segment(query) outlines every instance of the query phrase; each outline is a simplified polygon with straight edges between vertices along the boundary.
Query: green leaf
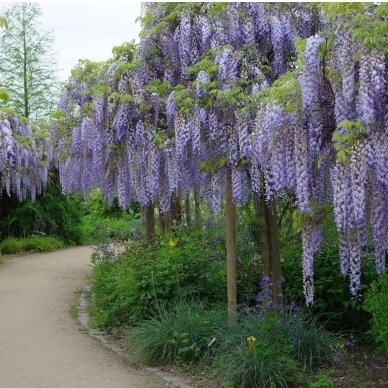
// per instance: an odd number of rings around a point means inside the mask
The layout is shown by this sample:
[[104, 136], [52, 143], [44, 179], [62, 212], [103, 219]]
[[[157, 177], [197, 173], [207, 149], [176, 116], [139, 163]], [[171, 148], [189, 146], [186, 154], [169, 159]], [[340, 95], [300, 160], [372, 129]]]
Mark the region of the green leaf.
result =
[[4, 102], [8, 102], [9, 100], [9, 95], [6, 89], [4, 88], [0, 88], [0, 100], [2, 100]]
[[8, 28], [8, 24], [6, 19], [4, 17], [0, 17], [0, 28]]

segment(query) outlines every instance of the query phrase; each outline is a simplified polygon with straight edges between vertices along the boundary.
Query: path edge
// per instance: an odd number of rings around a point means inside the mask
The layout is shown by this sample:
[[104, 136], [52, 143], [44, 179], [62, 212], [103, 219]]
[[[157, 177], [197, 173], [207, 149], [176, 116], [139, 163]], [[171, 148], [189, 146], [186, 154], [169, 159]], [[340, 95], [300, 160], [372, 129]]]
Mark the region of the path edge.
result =
[[[90, 318], [88, 310], [88, 298], [87, 296], [90, 290], [90, 285], [88, 285], [82, 290], [77, 308], [77, 317], [79, 322], [86, 330], [89, 335], [101, 343], [110, 350], [120, 355], [126, 359], [128, 358], [124, 351], [107, 339], [103, 331], [97, 329], [90, 326]], [[143, 371], [154, 374], [173, 387], [178, 388], [193, 388], [194, 384], [191, 380], [180, 377], [164, 371], [159, 368], [144, 367]]]

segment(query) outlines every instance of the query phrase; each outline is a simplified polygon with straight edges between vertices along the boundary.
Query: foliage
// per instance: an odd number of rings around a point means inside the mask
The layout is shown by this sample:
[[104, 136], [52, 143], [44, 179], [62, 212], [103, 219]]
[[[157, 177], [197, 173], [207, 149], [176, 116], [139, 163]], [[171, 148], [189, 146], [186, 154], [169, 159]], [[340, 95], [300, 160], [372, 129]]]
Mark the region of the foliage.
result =
[[315, 375], [311, 382], [309, 383], [308, 387], [311, 388], [334, 388], [334, 384], [330, 376], [330, 373], [326, 372], [320, 372], [316, 375]]
[[388, 7], [386, 3], [369, 3], [365, 2], [355, 3], [342, 3], [323, 3], [322, 6], [330, 21], [345, 23], [345, 27], [351, 31], [354, 38], [362, 41], [363, 45], [383, 51], [387, 51], [388, 35], [388, 25], [387, 21]]
[[[282, 362], [291, 368], [290, 373], [296, 373], [299, 379], [305, 371], [311, 373], [321, 366], [333, 364], [338, 344], [338, 337], [330, 332], [315, 319], [296, 309], [290, 309], [281, 311], [269, 310], [259, 319], [251, 313], [240, 316], [239, 324], [219, 333], [220, 347], [217, 351], [217, 364], [225, 374], [230, 369], [238, 386], [269, 386], [273, 382], [281, 386], [291, 382], [295, 384], [301, 380], [293, 380], [293, 377], [288, 378], [287, 373], [283, 373], [280, 367]], [[256, 351], [260, 354], [255, 354], [250, 356], [249, 351]], [[224, 365], [224, 356], [228, 361], [228, 365]], [[233, 358], [237, 360], [233, 367]], [[250, 359], [253, 365], [247, 365]], [[237, 355], [234, 350], [238, 348]], [[245, 385], [240, 383], [245, 380]]]
[[81, 223], [78, 228], [83, 244], [98, 244], [111, 241], [119, 241], [124, 242], [135, 235], [140, 227], [139, 212], [139, 208], [136, 203], [132, 205], [130, 209], [123, 211], [118, 206], [117, 197], [110, 206], [104, 198], [100, 190], [96, 188], [92, 190], [84, 206], [84, 214]]
[[146, 365], [171, 364], [179, 365], [186, 364], [203, 364], [208, 356], [207, 345], [211, 339], [216, 338], [211, 350], [211, 360], [220, 380], [224, 380], [224, 385], [243, 387], [270, 387], [275, 386], [284, 387], [304, 382], [303, 374], [306, 370], [310, 372], [314, 371], [320, 366], [331, 365], [339, 339], [316, 321], [296, 312], [290, 313], [269, 312], [261, 319], [251, 312], [240, 314], [238, 324], [233, 326], [227, 324], [225, 310], [219, 306], [210, 306], [192, 299], [179, 299], [158, 306], [154, 315], [148, 320], [140, 322], [140, 326], [133, 330], [128, 338], [129, 343], [134, 347], [137, 359]]
[[338, 346], [339, 337], [325, 328], [322, 323], [319, 322], [317, 318], [313, 316], [309, 316], [305, 313], [297, 313], [292, 316], [288, 323], [288, 334], [292, 347], [292, 351], [296, 360], [302, 364], [310, 372], [322, 366], [333, 364], [335, 360], [333, 357]]
[[220, 333], [217, 340], [220, 344], [215, 360], [215, 366], [223, 379], [238, 387], [287, 387], [291, 383], [296, 384], [301, 383], [303, 379], [300, 366], [293, 357], [291, 345], [288, 341], [284, 327], [279, 325], [275, 316], [271, 316], [261, 320], [254, 315], [248, 314], [242, 318], [237, 326]]
[[49, 183], [46, 192], [38, 197], [35, 201], [27, 199], [20, 203], [16, 199], [11, 203], [11, 208], [5, 218], [0, 221], [0, 225], [2, 233], [2, 238], [9, 236], [22, 237], [26, 237], [37, 234], [53, 236], [58, 238], [68, 245], [77, 244], [81, 243], [80, 228], [81, 220], [83, 209], [82, 199], [76, 196], [66, 196], [61, 193], [57, 174], [53, 172], [49, 174]]
[[139, 228], [139, 220], [131, 214], [127, 213], [124, 213], [119, 216], [110, 216], [98, 217], [87, 214], [83, 217], [82, 221], [78, 228], [78, 230], [82, 244], [99, 244], [111, 241], [115, 241], [124, 242], [136, 235]]
[[[315, 272], [315, 300], [314, 305], [310, 307], [311, 311], [316, 314], [324, 320], [329, 320], [338, 329], [352, 330], [358, 332], [364, 332], [368, 327], [368, 322], [370, 315], [364, 311], [360, 302], [350, 297], [350, 293], [346, 278], [340, 273], [332, 269], [339, 268], [339, 255], [337, 241], [337, 235], [332, 224], [329, 221], [325, 226], [325, 236], [323, 246], [318, 254], [314, 264]], [[284, 292], [286, 300], [299, 303], [303, 301], [302, 285], [303, 281], [302, 276], [302, 264], [300, 259], [302, 250], [299, 238], [295, 238], [282, 245], [281, 251], [281, 255], [283, 275], [285, 279]], [[372, 259], [367, 259], [362, 264], [363, 268], [361, 282], [361, 286], [359, 292], [359, 298], [362, 299], [370, 284], [376, 277], [375, 270]]]
[[365, 297], [364, 307], [368, 312], [372, 314], [371, 327], [370, 333], [373, 339], [380, 347], [385, 354], [388, 354], [388, 275], [386, 272], [379, 280], [372, 283]]
[[206, 349], [208, 344], [222, 326], [226, 324], [226, 313], [224, 308], [219, 308], [213, 307], [211, 311], [207, 309], [204, 303], [193, 300], [182, 299], [173, 302], [171, 306], [160, 305], [155, 315], [149, 320], [143, 323], [131, 333], [128, 339], [131, 345], [134, 345], [139, 361], [148, 365], [169, 364], [196, 363], [202, 360], [206, 355]]
[[104, 327], [137, 322], [141, 319], [151, 315], [156, 311], [158, 303], [162, 303], [173, 300], [178, 294], [182, 297], [195, 297], [209, 303], [217, 303], [224, 300], [226, 291], [226, 274], [225, 263], [217, 259], [217, 252], [222, 252], [222, 248], [212, 241], [211, 236], [202, 235], [192, 232], [188, 234], [183, 234], [175, 237], [173, 245], [170, 237], [162, 238], [155, 246], [142, 241], [133, 241], [129, 243], [126, 254], [114, 262], [99, 261], [95, 263], [91, 277], [92, 315], [97, 324]]
[[[125, 255], [112, 262], [111, 260], [96, 260], [91, 278], [94, 304], [92, 310], [96, 322], [102, 326], [106, 326], [133, 323], [155, 311], [157, 302], [172, 301], [178, 294], [182, 297], [194, 297], [209, 303], [221, 303], [225, 302], [226, 286], [225, 240], [222, 231], [222, 225], [213, 220], [208, 222], [203, 230], [188, 230], [182, 227], [175, 227], [174, 235], [160, 236], [157, 242], [151, 245], [141, 240], [137, 242], [136, 223], [129, 219], [128, 224], [123, 226], [128, 228], [128, 237], [122, 240], [127, 246]], [[238, 233], [239, 248], [237, 252], [238, 260], [238, 303], [250, 303], [257, 291], [260, 264], [254, 252], [258, 249], [252, 242], [249, 234], [242, 229]], [[125, 231], [116, 227], [128, 216], [124, 216], [120, 219], [108, 218], [98, 221], [107, 226], [112, 225], [112, 235], [114, 240], [121, 240], [117, 236]], [[99, 234], [93, 234], [94, 238]]]
[[38, 118], [46, 115], [53, 110], [58, 86], [54, 68], [56, 64], [52, 50], [53, 36], [51, 32], [41, 30], [39, 24], [41, 13], [39, 5], [31, 3], [16, 3], [5, 10], [4, 15], [9, 26], [1, 32], [0, 41], [0, 82], [8, 90], [10, 97], [8, 105], [20, 114], [29, 117]]
[[25, 238], [15, 238], [11, 237], [4, 240], [0, 243], [0, 252], [3, 254], [11, 254], [25, 252], [29, 251], [38, 252], [48, 252], [53, 251], [59, 249], [63, 247], [63, 243], [57, 239], [53, 237], [45, 236], [32, 236]]

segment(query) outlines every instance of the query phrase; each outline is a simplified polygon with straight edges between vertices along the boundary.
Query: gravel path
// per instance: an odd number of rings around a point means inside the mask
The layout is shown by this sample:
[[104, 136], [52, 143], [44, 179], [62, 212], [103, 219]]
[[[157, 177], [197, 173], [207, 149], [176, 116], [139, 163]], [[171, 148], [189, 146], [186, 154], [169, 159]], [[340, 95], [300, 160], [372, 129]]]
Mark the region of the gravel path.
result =
[[4, 263], [0, 265], [0, 388], [122, 388], [165, 387], [165, 383], [157, 377], [129, 367], [123, 358], [106, 349], [96, 341], [85, 334], [76, 320], [68, 312], [71, 306], [78, 303], [79, 293], [86, 283], [86, 276], [90, 270], [89, 263], [90, 248], [85, 247], [68, 249], [51, 253], [11, 257]]

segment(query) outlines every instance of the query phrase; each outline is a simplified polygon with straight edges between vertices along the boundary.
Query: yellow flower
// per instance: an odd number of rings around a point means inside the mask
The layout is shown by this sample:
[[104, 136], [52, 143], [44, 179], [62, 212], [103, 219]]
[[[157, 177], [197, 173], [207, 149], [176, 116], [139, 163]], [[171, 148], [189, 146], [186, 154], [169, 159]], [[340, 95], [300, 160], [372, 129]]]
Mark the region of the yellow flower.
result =
[[170, 238], [168, 242], [169, 247], [172, 248], [176, 248], [178, 242], [177, 239], [171, 238]]
[[255, 346], [256, 342], [256, 338], [254, 336], [250, 336], [248, 337], [247, 338], [247, 345], [248, 349], [253, 349]]

